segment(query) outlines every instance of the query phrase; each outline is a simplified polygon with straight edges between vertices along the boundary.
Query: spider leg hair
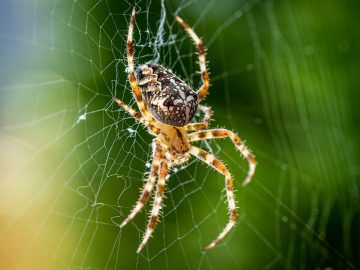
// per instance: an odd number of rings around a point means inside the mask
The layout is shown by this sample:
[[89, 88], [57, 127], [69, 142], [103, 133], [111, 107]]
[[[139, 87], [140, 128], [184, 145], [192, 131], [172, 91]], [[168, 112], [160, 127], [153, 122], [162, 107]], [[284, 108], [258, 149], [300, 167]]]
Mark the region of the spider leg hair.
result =
[[225, 176], [225, 182], [226, 194], [228, 203], [229, 217], [229, 221], [222, 231], [215, 240], [205, 247], [206, 252], [211, 249], [224, 238], [234, 225], [235, 225], [237, 216], [235, 201], [233, 190], [233, 182], [231, 174], [223, 163], [213, 155], [201, 149], [191, 145], [189, 151], [193, 155], [207, 164]]
[[200, 123], [192, 123], [185, 126], [185, 130], [188, 131], [202, 130], [207, 128], [209, 124], [210, 120], [211, 122], [212, 111], [211, 107], [202, 105], [199, 105], [198, 107], [200, 111], [204, 112], [204, 116]]
[[153, 157], [150, 174], [144, 187], [141, 195], [139, 199], [126, 219], [124, 220], [120, 226], [120, 228], [122, 228], [130, 222], [141, 210], [144, 206], [148, 200], [152, 191], [158, 175], [158, 171], [160, 163], [161, 150], [155, 140], [154, 140], [152, 145], [153, 153]]
[[115, 97], [113, 97], [113, 100], [117, 103], [123, 108], [138, 121], [144, 125], [147, 126], [149, 125], [149, 121], [147, 120], [140, 114], [134, 110], [122, 101], [119, 99]]
[[149, 120], [154, 120], [153, 118], [148, 111], [143, 100], [141, 90], [139, 89], [134, 71], [134, 54], [133, 33], [135, 21], [135, 15], [136, 11], [134, 6], [132, 13], [128, 31], [127, 44], [127, 58], [128, 64], [127, 68], [129, 79], [133, 94], [135, 98], [140, 111], [145, 118]]
[[249, 170], [246, 178], [243, 183], [243, 187], [250, 183], [252, 179], [255, 172], [256, 164], [255, 158], [253, 154], [249, 151], [241, 140], [238, 135], [237, 135], [233, 132], [226, 129], [210, 129], [212, 130], [207, 130], [195, 132], [188, 135], [188, 141], [190, 142], [209, 139], [225, 138], [229, 137], [235, 145], [236, 147], [247, 160], [249, 165]]
[[198, 92], [197, 91], [199, 101], [200, 101], [205, 97], [208, 92], [209, 84], [209, 75], [207, 71], [206, 65], [205, 52], [205, 48], [203, 42], [197, 35], [181, 17], [177, 16], [175, 16], [176, 20], [181, 24], [190, 37], [194, 42], [198, 50], [198, 57], [202, 82], [203, 83]]
[[154, 134], [158, 134], [160, 132], [158, 128], [157, 129], [154, 125], [150, 124], [154, 122], [153, 121], [149, 121], [146, 119], [140, 114], [134, 110], [122, 101], [119, 99], [115, 97], [113, 97], [113, 100], [117, 103], [123, 108], [138, 121], [151, 130]]
[[138, 252], [139, 254], [148, 241], [153, 232], [156, 225], [158, 216], [162, 207], [162, 200], [164, 196], [164, 194], [166, 179], [168, 171], [168, 165], [166, 160], [163, 155], [158, 171], [158, 178], [156, 194], [154, 198], [153, 206], [147, 228], [142, 241], [137, 250], [137, 254]]

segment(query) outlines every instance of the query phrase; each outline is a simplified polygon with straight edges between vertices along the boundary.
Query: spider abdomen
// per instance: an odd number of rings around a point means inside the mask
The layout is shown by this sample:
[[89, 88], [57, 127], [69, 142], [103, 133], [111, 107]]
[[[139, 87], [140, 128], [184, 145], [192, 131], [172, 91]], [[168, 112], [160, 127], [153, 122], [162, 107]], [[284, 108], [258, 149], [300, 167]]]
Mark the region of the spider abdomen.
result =
[[154, 118], [162, 123], [174, 126], [184, 126], [190, 122], [194, 117], [198, 104], [198, 100], [196, 92], [192, 90], [190, 86], [189, 86], [170, 71], [162, 66], [157, 64], [144, 64], [136, 72], [136, 78], [146, 104]]

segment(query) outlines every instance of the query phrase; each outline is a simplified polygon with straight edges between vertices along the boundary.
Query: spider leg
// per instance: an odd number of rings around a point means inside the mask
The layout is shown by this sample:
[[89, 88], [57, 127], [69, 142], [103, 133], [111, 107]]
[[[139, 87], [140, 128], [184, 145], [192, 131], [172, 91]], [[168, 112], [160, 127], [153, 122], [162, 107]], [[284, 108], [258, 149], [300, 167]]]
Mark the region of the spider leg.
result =
[[113, 100], [117, 103], [123, 108], [138, 121], [144, 125], [147, 126], [149, 126], [149, 121], [146, 119], [140, 114], [134, 110], [122, 101], [119, 99], [115, 97], [113, 97]]
[[183, 19], [178, 16], [175, 16], [176, 20], [183, 26], [185, 30], [194, 42], [198, 50], [198, 56], [200, 68], [200, 71], [203, 84], [197, 92], [199, 100], [202, 100], [206, 95], [208, 91], [209, 85], [209, 77], [206, 66], [205, 52], [205, 48], [203, 43], [202, 41], [193, 30]]
[[138, 121], [151, 130], [155, 135], [160, 133], [158, 132], [160, 132], [158, 128], [156, 128], [153, 124], [152, 125], [153, 121], [145, 119], [143, 116], [134, 110], [122, 101], [119, 99], [115, 97], [113, 97], [113, 100], [116, 102], [123, 108]]
[[255, 171], [256, 163], [254, 155], [249, 151], [239, 137], [239, 136], [232, 132], [228, 130], [224, 129], [212, 129], [210, 130], [200, 131], [192, 133], [188, 135], [188, 141], [190, 142], [209, 139], [223, 138], [230, 137], [236, 147], [242, 154], [247, 160], [249, 164], [249, 170], [246, 178], [243, 183], [243, 187], [250, 183], [253, 177]]
[[148, 111], [143, 100], [141, 90], [139, 89], [134, 71], [134, 54], [133, 33], [135, 21], [135, 6], [132, 11], [131, 20], [129, 25], [127, 41], [127, 56], [128, 66], [127, 68], [129, 79], [133, 94], [135, 98], [140, 111], [145, 118], [149, 120], [154, 120], [153, 118]]
[[139, 199], [131, 212], [128, 216], [122, 223], [119, 228], [122, 228], [132, 220], [141, 210], [144, 206], [148, 200], [154, 186], [158, 173], [160, 162], [161, 151], [158, 144], [157, 144], [155, 140], [152, 145], [153, 153], [153, 160], [152, 162], [150, 175], [144, 187], [141, 195]]
[[138, 252], [139, 254], [148, 241], [154, 229], [157, 222], [157, 218], [162, 207], [162, 205], [161, 205], [164, 193], [166, 178], [168, 170], [168, 165], [166, 160], [163, 155], [158, 171], [158, 178], [156, 194], [154, 200], [152, 209], [148, 225], [142, 241], [137, 250], [137, 254]]
[[235, 224], [237, 216], [234, 196], [233, 189], [233, 181], [230, 173], [224, 164], [218, 159], [213, 155], [201, 149], [194, 146], [190, 146], [189, 152], [193, 155], [201, 160], [225, 176], [226, 193], [227, 197], [229, 214], [229, 221], [223, 230], [214, 241], [212, 241], [209, 245], [205, 247], [206, 252], [207, 251], [214, 247], [218, 243], [222, 240]]
[[211, 107], [202, 105], [199, 105], [199, 110], [203, 112], [204, 113], [204, 117], [201, 121], [200, 123], [195, 123], [189, 124], [185, 126], [185, 130], [187, 131], [202, 130], [207, 128], [211, 119], [212, 111]]

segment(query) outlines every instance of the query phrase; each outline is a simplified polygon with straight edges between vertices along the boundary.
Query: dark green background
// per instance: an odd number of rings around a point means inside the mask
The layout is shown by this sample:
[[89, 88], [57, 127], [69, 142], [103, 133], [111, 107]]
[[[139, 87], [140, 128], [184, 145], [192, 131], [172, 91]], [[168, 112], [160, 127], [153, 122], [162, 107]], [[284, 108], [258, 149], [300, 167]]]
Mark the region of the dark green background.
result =
[[[25, 203], [14, 216], [1, 215], [0, 235], [5, 240], [0, 250], [7, 254], [15, 241], [7, 235], [18, 235], [30, 215], [36, 217], [30, 236], [19, 236], [26, 249], [24, 257], [5, 255], [4, 265], [10, 268], [17, 264], [22, 269], [260, 269], [356, 269], [360, 268], [359, 231], [359, 139], [360, 5], [358, 1], [165, 1], [163, 9], [160, 1], [138, 1], [135, 32], [136, 62], [143, 63], [160, 56], [159, 62], [173, 71], [195, 88], [200, 86], [194, 46], [173, 17], [174, 13], [182, 16], [205, 41], [212, 86], [205, 102], [215, 110], [212, 127], [224, 127], [237, 132], [257, 157], [258, 165], [254, 181], [246, 188], [240, 187], [248, 166], [231, 143], [226, 141], [196, 144], [220, 157], [228, 166], [234, 176], [239, 215], [238, 226], [216, 248], [205, 254], [202, 250], [221, 230], [227, 220], [223, 177], [197, 161], [172, 174], [168, 182], [163, 216], [151, 240], [139, 256], [135, 252], [145, 229], [147, 215], [143, 213], [121, 231], [117, 226], [126, 216], [136, 200], [146, 172], [152, 137], [110, 99], [117, 96], [136, 108], [126, 78], [126, 60], [125, 43], [132, 4], [125, 1], [19, 1], [3, 1], [1, 11], [1, 75], [0, 101], [2, 105], [0, 118], [1, 132], [35, 149], [20, 166], [8, 167], [8, 174], [21, 176], [22, 181], [36, 184]], [[161, 43], [158, 38], [161, 12], [166, 15]], [[36, 264], [27, 264], [30, 257], [39, 258]], [[86, 120], [78, 120], [85, 113]]]

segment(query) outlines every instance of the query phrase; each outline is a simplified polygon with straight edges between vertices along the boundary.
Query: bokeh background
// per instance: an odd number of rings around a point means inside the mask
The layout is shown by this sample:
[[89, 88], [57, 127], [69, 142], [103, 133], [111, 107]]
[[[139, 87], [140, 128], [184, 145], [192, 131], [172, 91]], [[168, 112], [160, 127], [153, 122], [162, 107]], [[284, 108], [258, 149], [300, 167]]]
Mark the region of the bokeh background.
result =
[[118, 225], [130, 211], [148, 170], [151, 136], [112, 101], [111, 96], [117, 96], [136, 108], [126, 78], [125, 40], [133, 1], [86, 0], [1, 0], [0, 8], [0, 269], [333, 269], [360, 269], [359, 179], [360, 93], [360, 1], [263, 0], [136, 1], [137, 11], [135, 34], [137, 62], [157, 61], [172, 70], [196, 89], [200, 84], [194, 46], [172, 16], [179, 13], [196, 31], [206, 43], [212, 87], [206, 101], [215, 111], [212, 127], [224, 127], [238, 132], [257, 157], [258, 165], [254, 181], [246, 188], [240, 187], [248, 166], [228, 140], [196, 144], [215, 154], [227, 163], [234, 177], [240, 216], [236, 229], [216, 248], [205, 254], [202, 250], [221, 230], [227, 221], [223, 178], [196, 159], [171, 173], [168, 183], [164, 211], [153, 237], [140, 255], [135, 252], [146, 227], [149, 206], [130, 224], [120, 231]]

